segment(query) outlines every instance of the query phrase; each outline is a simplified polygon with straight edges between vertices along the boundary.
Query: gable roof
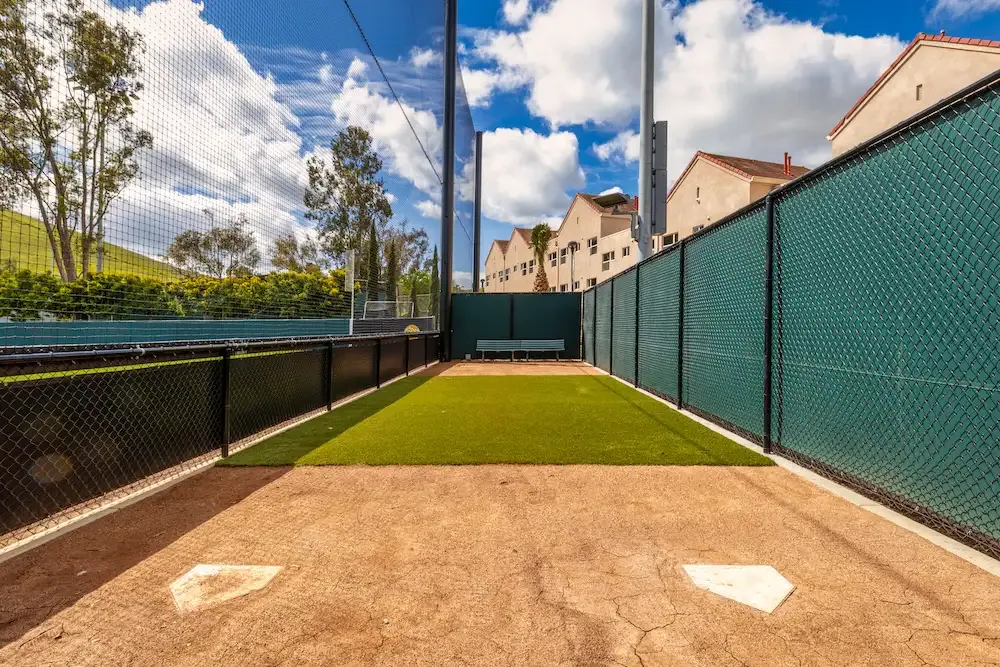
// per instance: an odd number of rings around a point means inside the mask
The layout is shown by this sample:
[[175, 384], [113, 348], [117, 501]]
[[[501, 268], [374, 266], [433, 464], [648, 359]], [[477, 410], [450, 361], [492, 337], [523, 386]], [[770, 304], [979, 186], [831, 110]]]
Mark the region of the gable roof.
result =
[[523, 241], [530, 246], [530, 241], [532, 232], [532, 228], [527, 228], [515, 227], [512, 233], [512, 240], [515, 234], [520, 236]]
[[501, 253], [506, 253], [509, 244], [509, 240], [494, 239], [493, 244], [497, 246], [500, 249]]
[[783, 164], [779, 163], [708, 153], [701, 151], [697, 151], [678, 179], [674, 183], [667, 195], [668, 200], [699, 159], [707, 161], [749, 181], [755, 178], [764, 178], [784, 181], [788, 181], [803, 175], [809, 171], [807, 167], [793, 165], [791, 169], [792, 177], [785, 175]]
[[907, 47], [903, 50], [890, 66], [885, 69], [876, 80], [829, 132], [827, 139], [832, 139], [843, 127], [847, 122], [900, 66], [919, 45], [926, 42], [934, 42], [968, 46], [974, 46], [1000, 49], [1000, 41], [981, 39], [961, 38], [944, 35], [928, 34], [922, 32], [917, 34]]
[[595, 195], [583, 193], [577, 193], [576, 196], [586, 202], [592, 208], [598, 212], [605, 215], [622, 214], [630, 213], [636, 210], [631, 197], [627, 203], [614, 207], [603, 207], [596, 203], [595, 199], [601, 195]]

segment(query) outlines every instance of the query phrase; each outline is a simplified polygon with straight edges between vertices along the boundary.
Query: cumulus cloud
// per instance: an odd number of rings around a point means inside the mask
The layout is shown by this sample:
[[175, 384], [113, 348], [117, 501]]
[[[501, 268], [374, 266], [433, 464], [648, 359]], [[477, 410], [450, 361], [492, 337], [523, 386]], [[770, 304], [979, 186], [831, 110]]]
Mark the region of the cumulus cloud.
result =
[[[688, 3], [668, 2], [659, 6], [657, 18], [656, 117], [670, 121], [670, 171], [675, 175], [698, 149], [778, 161], [786, 150], [793, 153], [797, 163], [815, 164], [830, 156], [825, 134], [905, 46], [896, 37], [882, 36], [867, 38], [827, 32], [822, 26], [773, 14], [751, 0], [698, 0]], [[528, 109], [555, 128], [587, 123], [616, 130], [611, 139], [592, 148], [604, 159], [637, 159], [639, 147], [632, 131], [639, 98], [639, 64], [640, 0], [553, 0], [533, 15], [524, 30], [480, 32], [476, 40], [477, 56], [526, 83]]]
[[1000, 10], [1000, 0], [937, 0], [929, 15], [930, 19], [948, 18], [963, 19], [970, 19], [995, 10]]
[[528, 19], [531, 9], [530, 4], [530, 0], [504, 0], [502, 8], [504, 19], [507, 23], [514, 25], [519, 25], [523, 23]]
[[[483, 213], [494, 220], [516, 224], [532, 224], [562, 215], [571, 200], [567, 191], [583, 187], [585, 180], [578, 158], [578, 143], [576, 135], [570, 132], [560, 132], [544, 135], [529, 129], [500, 128], [483, 134], [483, 150], [484, 154], [482, 183]], [[474, 165], [467, 165], [459, 184], [459, 195], [468, 200], [472, 199]]]
[[439, 57], [439, 54], [431, 49], [425, 49], [416, 47], [411, 51], [410, 60], [411, 64], [418, 69], [422, 69], [429, 66]]
[[441, 219], [442, 209], [440, 203], [429, 200], [424, 200], [415, 204], [415, 208], [426, 218], [437, 219]]

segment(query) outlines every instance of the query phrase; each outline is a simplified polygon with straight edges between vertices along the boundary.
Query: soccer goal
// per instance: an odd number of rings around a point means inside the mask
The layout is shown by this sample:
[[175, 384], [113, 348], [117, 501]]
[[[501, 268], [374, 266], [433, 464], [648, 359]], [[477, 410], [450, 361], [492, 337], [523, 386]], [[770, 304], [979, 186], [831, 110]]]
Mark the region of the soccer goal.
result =
[[398, 318], [412, 318], [414, 313], [414, 305], [411, 301], [408, 300], [404, 301], [369, 301], [364, 304], [363, 319]]

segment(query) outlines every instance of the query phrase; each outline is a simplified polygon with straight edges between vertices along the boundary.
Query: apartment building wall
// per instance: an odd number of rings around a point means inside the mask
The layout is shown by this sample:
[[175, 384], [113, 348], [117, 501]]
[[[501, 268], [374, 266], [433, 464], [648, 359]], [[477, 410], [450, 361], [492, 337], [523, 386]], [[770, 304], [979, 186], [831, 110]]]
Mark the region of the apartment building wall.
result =
[[837, 156], [884, 131], [955, 92], [1000, 68], [1000, 48], [936, 41], [938, 36], [925, 36], [912, 44], [902, 58], [866, 96], [830, 136], [832, 155]]
[[751, 183], [723, 167], [700, 158], [695, 161], [669, 194], [667, 204], [667, 235], [676, 233], [681, 240], [693, 233], [698, 227], [710, 225], [751, 202]]

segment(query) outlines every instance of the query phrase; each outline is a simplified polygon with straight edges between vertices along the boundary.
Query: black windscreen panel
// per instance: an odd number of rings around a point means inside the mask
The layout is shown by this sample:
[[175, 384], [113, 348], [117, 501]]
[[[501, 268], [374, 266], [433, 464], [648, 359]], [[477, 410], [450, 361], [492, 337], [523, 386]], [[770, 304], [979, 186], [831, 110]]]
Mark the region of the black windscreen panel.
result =
[[357, 343], [336, 347], [334, 351], [333, 366], [333, 400], [340, 400], [358, 392], [374, 387], [376, 383], [376, 341], [365, 341]]
[[326, 350], [322, 348], [300, 350], [256, 353], [243, 356], [234, 355], [231, 362], [231, 440], [236, 441], [326, 405], [325, 387]]

